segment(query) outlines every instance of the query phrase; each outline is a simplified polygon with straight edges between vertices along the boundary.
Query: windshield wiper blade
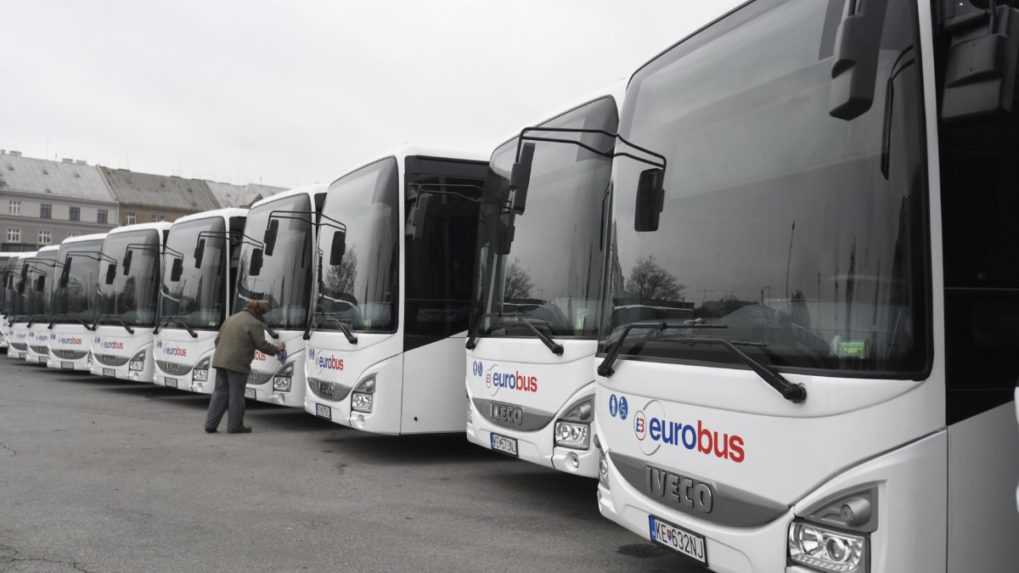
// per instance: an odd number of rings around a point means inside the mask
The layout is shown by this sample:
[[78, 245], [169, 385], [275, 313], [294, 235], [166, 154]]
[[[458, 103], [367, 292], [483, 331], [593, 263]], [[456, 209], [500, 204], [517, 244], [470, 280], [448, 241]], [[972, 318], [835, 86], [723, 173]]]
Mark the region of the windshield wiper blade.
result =
[[153, 333], [158, 333], [161, 327], [166, 326], [170, 326], [175, 324], [182, 327], [184, 329], [194, 338], [198, 337], [197, 332], [192, 327], [179, 317], [173, 316], [164, 319], [159, 323]]
[[[681, 336], [674, 339], [679, 342], [693, 344], [716, 344], [726, 348], [787, 400], [796, 403], [802, 403], [807, 397], [806, 388], [801, 384], [791, 382], [781, 375], [777, 370], [758, 361], [741, 350], [738, 346], [764, 346], [758, 343], [728, 340], [723, 338], [691, 336]], [[607, 377], [614, 375], [613, 365], [625, 339], [631, 330], [638, 328], [653, 329], [655, 335], [667, 329], [727, 328], [725, 325], [715, 325], [672, 323], [665, 321], [641, 322], [628, 324], [607, 353], [605, 358], [597, 369], [599, 375]]]
[[100, 323], [104, 320], [109, 320], [113, 324], [119, 325], [126, 329], [130, 334], [134, 334], [134, 329], [124, 320], [115, 318], [109, 315], [100, 315], [96, 320], [92, 327], [94, 331]]
[[337, 326], [350, 344], [358, 344], [358, 338], [353, 333], [350, 327], [350, 325], [336, 317], [330, 316], [323, 316], [314, 320], [316, 324], [321, 320], [329, 321]]
[[97, 328], [91, 323], [90, 323], [84, 319], [79, 318], [77, 319], [87, 330], [92, 331], [93, 331]]
[[[481, 322], [484, 318], [494, 318], [493, 324], [493, 328], [499, 325], [511, 323], [517, 324], [522, 323], [555, 355], [560, 356], [564, 353], [564, 347], [535, 326], [535, 322], [542, 323], [548, 326], [547, 322], [517, 315], [510, 315], [495, 313], [487, 313], [480, 315], [475, 325]], [[478, 338], [477, 333], [478, 329], [476, 325], [464, 346], [469, 349], [476, 348]]]
[[269, 334], [272, 338], [276, 339], [280, 338], [278, 332], [271, 327], [272, 326], [267, 323], [263, 323], [264, 327], [264, 328]]

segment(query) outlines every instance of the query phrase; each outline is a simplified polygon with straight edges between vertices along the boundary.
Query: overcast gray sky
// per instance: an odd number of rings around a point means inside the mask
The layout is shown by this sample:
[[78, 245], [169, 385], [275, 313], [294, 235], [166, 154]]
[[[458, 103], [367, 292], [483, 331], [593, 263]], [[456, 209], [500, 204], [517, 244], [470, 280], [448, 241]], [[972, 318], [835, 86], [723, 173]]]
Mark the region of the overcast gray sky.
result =
[[739, 1], [479, 0], [268, 1], [254, 0], [98, 1], [0, 0], [3, 16], [0, 37], [0, 147], [37, 157], [72, 157], [116, 167], [241, 183], [258, 182], [287, 186], [328, 180], [404, 143], [478, 150], [485, 153], [524, 124], [536, 122], [627, 76], [644, 61], [734, 5]]

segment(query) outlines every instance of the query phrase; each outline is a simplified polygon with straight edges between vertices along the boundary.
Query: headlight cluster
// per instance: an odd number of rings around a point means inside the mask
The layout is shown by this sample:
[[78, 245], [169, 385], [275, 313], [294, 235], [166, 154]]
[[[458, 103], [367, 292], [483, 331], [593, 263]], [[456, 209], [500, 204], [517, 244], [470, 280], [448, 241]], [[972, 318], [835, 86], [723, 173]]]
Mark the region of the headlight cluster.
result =
[[565, 447], [584, 450], [589, 449], [591, 432], [590, 424], [593, 419], [594, 408], [593, 403], [593, 397], [589, 397], [574, 404], [556, 423], [554, 429], [554, 437], [555, 445]]
[[129, 362], [129, 371], [140, 371], [144, 370], [145, 360], [146, 359], [144, 350], [137, 353], [133, 356]]
[[209, 356], [200, 361], [192, 370], [192, 380], [196, 382], [204, 382], [208, 381], [210, 365], [211, 363]]
[[376, 379], [374, 373], [358, 383], [354, 388], [351, 395], [351, 410], [364, 413], [371, 413], [373, 406], [373, 400], [376, 387]]
[[278, 371], [272, 378], [272, 386], [274, 391], [283, 392], [288, 392], [291, 390], [293, 374], [294, 363], [290, 362]]
[[869, 568], [869, 534], [877, 528], [877, 518], [871, 507], [876, 507], [877, 491], [873, 489], [855, 492], [827, 503], [818, 509], [809, 512], [805, 518], [797, 518], [790, 524], [788, 536], [788, 555], [791, 562], [823, 573], [865, 573]]

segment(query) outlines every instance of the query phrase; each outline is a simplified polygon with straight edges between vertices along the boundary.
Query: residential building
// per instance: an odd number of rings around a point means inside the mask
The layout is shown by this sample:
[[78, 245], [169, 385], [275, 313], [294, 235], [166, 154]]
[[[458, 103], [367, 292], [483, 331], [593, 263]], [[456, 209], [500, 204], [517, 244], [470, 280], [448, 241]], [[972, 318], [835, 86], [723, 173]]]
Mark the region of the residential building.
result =
[[69, 236], [109, 231], [118, 219], [119, 211], [116, 200], [99, 169], [80, 160], [64, 159], [59, 161], [25, 157], [18, 151], [0, 150], [0, 250], [9, 251], [23, 250], [30, 251], [47, 244], [59, 243]]
[[285, 188], [259, 184], [237, 185], [213, 181], [207, 181], [209, 188], [222, 208], [231, 207], [246, 208], [256, 201], [285, 190]]
[[185, 215], [218, 208], [219, 204], [204, 180], [144, 173], [99, 166], [106, 182], [119, 204], [119, 224], [130, 224], [160, 221], [172, 221]]

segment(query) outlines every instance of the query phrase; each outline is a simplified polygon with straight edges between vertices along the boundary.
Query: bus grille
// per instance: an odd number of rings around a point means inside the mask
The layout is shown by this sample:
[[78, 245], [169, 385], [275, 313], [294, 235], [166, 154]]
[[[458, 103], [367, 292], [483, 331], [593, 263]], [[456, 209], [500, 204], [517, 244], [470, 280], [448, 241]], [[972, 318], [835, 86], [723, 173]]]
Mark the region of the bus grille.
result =
[[187, 374], [191, 371], [191, 366], [184, 364], [182, 364], [158, 360], [156, 362], [159, 369], [166, 374], [174, 376], [183, 376]]
[[97, 354], [94, 354], [95, 361], [102, 365], [118, 367], [126, 364], [129, 360], [129, 358], [106, 354]]
[[78, 360], [83, 358], [87, 355], [87, 351], [86, 351], [55, 349], [51, 349], [51, 353], [57, 358], [65, 360]]
[[33, 352], [37, 354], [44, 355], [49, 355], [49, 349], [47, 346], [31, 345], [30, 347]]
[[10, 346], [16, 350], [21, 351], [27, 351], [28, 347], [29, 346], [25, 343], [15, 342], [11, 341]]
[[255, 386], [264, 384], [268, 382], [272, 377], [274, 373], [263, 373], [252, 370], [248, 375], [247, 381], [247, 385], [251, 385]]
[[323, 399], [333, 401], [339, 401], [344, 399], [349, 393], [351, 389], [349, 386], [314, 378], [307, 378], [308, 388], [317, 396]]

